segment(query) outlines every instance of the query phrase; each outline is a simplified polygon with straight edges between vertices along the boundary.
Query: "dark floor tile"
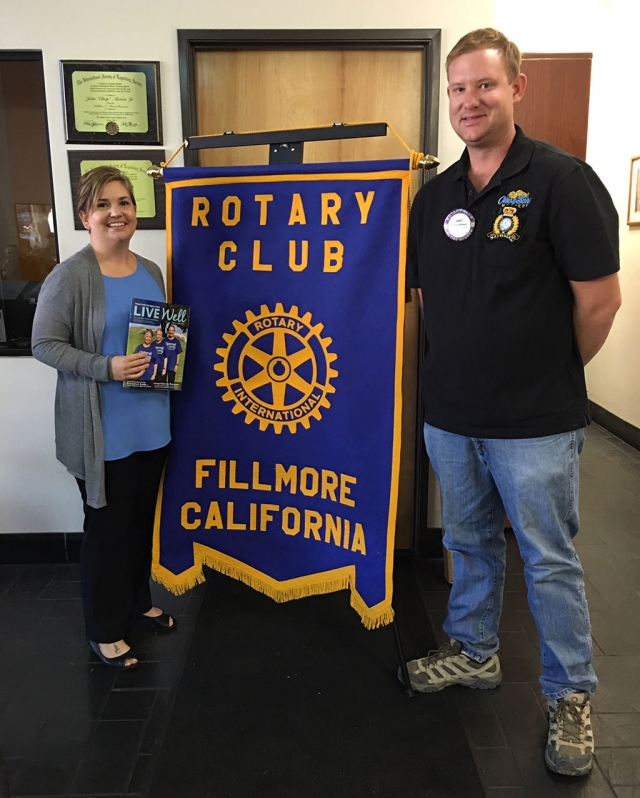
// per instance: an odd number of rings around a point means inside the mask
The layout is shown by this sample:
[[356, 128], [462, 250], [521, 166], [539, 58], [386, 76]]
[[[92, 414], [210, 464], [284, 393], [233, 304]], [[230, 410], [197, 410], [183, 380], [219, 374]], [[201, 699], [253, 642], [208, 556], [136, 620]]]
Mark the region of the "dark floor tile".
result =
[[636, 786], [640, 787], [640, 747], [629, 748], [623, 747], [598, 749], [596, 740], [596, 756], [600, 769], [612, 785]]
[[535, 621], [529, 609], [517, 611], [517, 615], [521, 625], [527, 633], [532, 644], [536, 651], [539, 651], [539, 637]]
[[524, 787], [523, 782], [511, 750], [504, 748], [477, 748], [472, 750], [478, 773], [485, 790], [491, 787]]
[[44, 618], [33, 632], [21, 655], [31, 661], [53, 664], [58, 663], [74, 664], [78, 662], [87, 649], [87, 645], [84, 635], [84, 624], [82, 619], [78, 617], [70, 618]]
[[6, 776], [10, 786], [21, 766], [23, 761], [21, 757], [12, 757], [4, 756], [3, 758]]
[[590, 612], [606, 610], [610, 610], [610, 607], [595, 587], [589, 580], [588, 575], [585, 579], [585, 591]]
[[77, 581], [60, 581], [52, 580], [45, 588], [39, 596], [39, 600], [74, 599], [81, 598], [81, 583]]
[[504, 596], [504, 603], [515, 611], [528, 611], [529, 607], [526, 593], [519, 591], [509, 592], [505, 591]]
[[[427, 591], [431, 591], [435, 592], [439, 591], [450, 592], [451, 586], [444, 578], [444, 569], [442, 560], [435, 559], [431, 560], [422, 560], [414, 562], [414, 570], [421, 592]], [[194, 588], [191, 592], [192, 593], [199, 588]]]
[[40, 565], [36, 566], [27, 566], [22, 573], [13, 583], [3, 596], [3, 600], [13, 600], [20, 601], [37, 599], [52, 579], [59, 567], [55, 565]]
[[617, 798], [640, 798], [640, 786], [635, 787], [629, 786], [616, 786], [614, 788], [615, 794]]
[[532, 656], [538, 658], [536, 649], [534, 648], [526, 631], [505, 631], [500, 634], [500, 654], [514, 656]]
[[588, 579], [612, 610], [630, 611], [635, 613], [640, 612], [640, 596], [626, 581], [623, 574], [618, 571], [608, 562], [603, 562], [601, 568], [590, 573]]
[[44, 618], [70, 618], [83, 619], [82, 599], [67, 599], [65, 600], [47, 601]]
[[527, 790], [527, 798], [615, 798], [615, 794], [598, 768], [595, 765], [589, 777], [579, 778], [558, 775], [548, 771], [543, 763], [544, 745], [536, 748], [514, 750], [514, 756]]
[[500, 788], [490, 788], [485, 790], [486, 798], [527, 798], [525, 789], [522, 787], [502, 787]]
[[162, 690], [157, 693], [155, 703], [145, 729], [140, 751], [141, 754], [150, 754], [154, 752], [162, 741], [166, 727], [171, 699], [171, 691], [167, 690]]
[[424, 606], [428, 610], [446, 610], [448, 604], [449, 592], [439, 591], [424, 591], [421, 595]]
[[3, 599], [0, 603], [0, 639], [5, 647], [9, 641], [18, 640], [27, 640], [44, 615], [46, 608], [45, 604], [36, 600], [28, 601], [20, 601]]
[[599, 682], [598, 688], [592, 699], [593, 710], [600, 713], [627, 713], [633, 711], [640, 711], [640, 680], [638, 676], [640, 672], [640, 655], [601, 656], [594, 658], [594, 667], [598, 676]]
[[503, 604], [500, 622], [499, 630], [501, 634], [505, 632], [520, 632], [525, 631], [521, 621], [519, 613], [509, 605]]
[[38, 795], [67, 794], [81, 758], [94, 730], [95, 723], [66, 723], [63, 730], [56, 722], [47, 724], [38, 739], [36, 748], [24, 761], [13, 782], [12, 789], [15, 795]]
[[605, 654], [617, 655], [622, 654], [640, 654], [640, 618], [629, 611], [591, 611], [590, 615], [593, 636]]
[[595, 531], [600, 531], [604, 534], [614, 531], [632, 531], [640, 528], [640, 515], [635, 511], [631, 509], [617, 509], [599, 507], [595, 508], [590, 508], [580, 512], [580, 516], [581, 530], [592, 529]]
[[24, 571], [26, 566], [22, 565], [2, 565], [0, 568], [0, 600], [6, 592], [21, 575]]
[[156, 695], [155, 691], [151, 690], [115, 690], [110, 693], [109, 699], [101, 717], [102, 720], [144, 720], [148, 718], [152, 710]]
[[633, 554], [626, 554], [619, 552], [615, 559], [611, 558], [610, 561], [617, 572], [623, 577], [625, 581], [636, 593], [640, 593], [640, 556]]
[[640, 713], [594, 713], [592, 715], [592, 722], [597, 749], [619, 746], [640, 748]]
[[33, 721], [52, 721], [57, 719], [61, 723], [76, 721], [88, 721], [96, 719], [101, 715], [116, 677], [114, 671], [104, 666], [93, 667], [86, 665], [47, 664], [32, 667], [14, 692], [3, 712], [2, 717], [14, 722], [21, 718], [26, 718]]
[[80, 581], [81, 577], [81, 567], [79, 563], [71, 563], [59, 566], [58, 570], [53, 577], [53, 581]]
[[193, 591], [190, 591], [189, 599], [184, 609], [183, 614], [186, 616], [197, 616], [201, 606], [202, 602], [202, 594], [193, 594]]
[[491, 691], [491, 698], [504, 733], [512, 750], [519, 748], [529, 748], [541, 745], [546, 737], [548, 730], [547, 720], [541, 708], [537, 698], [530, 684], [519, 684], [503, 683], [498, 689]]
[[10, 718], [3, 713], [0, 717], [0, 749], [4, 757], [25, 757], [31, 753], [44, 727], [44, 723], [23, 717], [15, 718]]
[[469, 743], [472, 748], [506, 748], [508, 745], [489, 695], [485, 692], [466, 690], [461, 689], [455, 691], [455, 701]]
[[72, 791], [76, 793], [124, 793], [132, 775], [136, 762], [144, 725], [144, 721], [99, 721], [94, 734], [85, 750], [72, 785]]
[[148, 755], [139, 755], [127, 790], [128, 794], [137, 793], [146, 793], [149, 788], [152, 775], [152, 758]]
[[524, 578], [524, 574], [512, 574], [508, 570], [505, 579], [505, 591], [509, 591], [522, 592], [527, 593], [527, 586]]
[[117, 689], [162, 689], [171, 688], [177, 680], [181, 670], [181, 663], [177, 661], [168, 661], [164, 662], [142, 662], [138, 668], [128, 672], [118, 672], [115, 685]]
[[615, 553], [624, 558], [626, 558], [630, 555], [629, 559], [633, 561], [640, 557], [640, 534], [635, 531], [626, 531], [612, 532], [608, 535], [607, 540], [608, 545]]
[[503, 683], [538, 683], [541, 672], [541, 667], [540, 658], [536, 651], [533, 656], [525, 656], [501, 655], [500, 660], [503, 673]]

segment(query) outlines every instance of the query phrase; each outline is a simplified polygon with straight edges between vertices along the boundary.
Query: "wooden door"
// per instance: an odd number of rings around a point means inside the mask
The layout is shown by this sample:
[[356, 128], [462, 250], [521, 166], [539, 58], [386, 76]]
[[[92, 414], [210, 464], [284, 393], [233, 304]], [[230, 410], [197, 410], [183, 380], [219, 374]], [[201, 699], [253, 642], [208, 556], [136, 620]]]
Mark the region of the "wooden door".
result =
[[[423, 100], [425, 95], [423, 52], [418, 48], [398, 49], [274, 49], [202, 50], [196, 53], [195, 72], [198, 135], [232, 131], [236, 133], [331, 124], [337, 122], [389, 122], [409, 145], [417, 149], [422, 139]], [[411, 300], [406, 308], [403, 380], [403, 424], [396, 548], [410, 548], [412, 544], [416, 431], [417, 348], [418, 310], [416, 302]], [[407, 152], [393, 135], [385, 137], [304, 144], [304, 161], [308, 163], [407, 157]], [[262, 146], [200, 151], [200, 165], [229, 165], [264, 164], [268, 162], [268, 147]]]
[[522, 70], [527, 76], [528, 84], [523, 100], [515, 108], [515, 120], [530, 137], [550, 143], [585, 161], [586, 156], [592, 53], [556, 53], [552, 54], [524, 53], [523, 57]]

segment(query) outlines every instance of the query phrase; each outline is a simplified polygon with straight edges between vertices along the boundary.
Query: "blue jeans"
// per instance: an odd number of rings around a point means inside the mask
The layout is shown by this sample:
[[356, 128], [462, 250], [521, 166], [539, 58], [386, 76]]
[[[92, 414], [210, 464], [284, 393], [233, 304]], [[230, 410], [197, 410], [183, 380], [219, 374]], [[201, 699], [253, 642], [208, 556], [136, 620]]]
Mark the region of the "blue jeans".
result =
[[503, 527], [506, 512], [512, 524], [522, 556], [530, 606], [540, 636], [543, 692], [550, 699], [559, 699], [574, 691], [593, 693], [598, 682], [591, 664], [592, 645], [583, 571], [572, 541], [578, 530], [579, 457], [584, 441], [583, 429], [539, 438], [517, 439], [473, 438], [453, 434], [424, 424], [425, 446], [442, 488], [444, 543], [453, 556], [454, 580], [443, 631], [462, 644], [464, 653], [476, 661], [483, 661], [499, 650], [498, 630], [502, 608], [506, 558], [506, 545]]

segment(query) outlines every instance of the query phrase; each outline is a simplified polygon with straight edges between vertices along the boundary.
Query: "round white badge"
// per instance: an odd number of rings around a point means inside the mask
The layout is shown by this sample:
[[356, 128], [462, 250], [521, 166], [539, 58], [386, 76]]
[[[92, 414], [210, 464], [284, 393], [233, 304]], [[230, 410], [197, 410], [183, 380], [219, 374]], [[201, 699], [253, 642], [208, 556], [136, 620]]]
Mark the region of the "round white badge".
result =
[[468, 211], [464, 209], [456, 209], [448, 214], [444, 222], [444, 230], [446, 234], [451, 240], [458, 241], [462, 241], [468, 238], [472, 233], [475, 227], [475, 220], [472, 214]]

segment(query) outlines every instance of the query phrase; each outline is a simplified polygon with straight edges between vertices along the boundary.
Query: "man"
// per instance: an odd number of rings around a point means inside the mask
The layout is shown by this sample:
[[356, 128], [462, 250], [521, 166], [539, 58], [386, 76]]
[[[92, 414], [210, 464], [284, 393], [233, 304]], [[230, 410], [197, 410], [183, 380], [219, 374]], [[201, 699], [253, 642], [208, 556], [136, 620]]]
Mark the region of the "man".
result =
[[167, 328], [167, 337], [164, 342], [165, 348], [166, 366], [168, 385], [175, 385], [176, 375], [181, 355], [183, 350], [180, 341], [175, 335], [175, 326], [171, 323]]
[[153, 349], [158, 367], [154, 381], [155, 385], [166, 383], [167, 365], [167, 359], [164, 342], [162, 329], [158, 328], [155, 333], [155, 340], [153, 343]]
[[422, 369], [425, 403], [425, 443], [442, 488], [444, 543], [453, 554], [454, 578], [444, 630], [451, 640], [437, 652], [409, 663], [411, 683], [415, 690], [430, 692], [455, 684], [484, 689], [496, 688], [501, 682], [498, 630], [502, 606], [505, 564], [504, 511], [511, 520], [525, 564], [529, 603], [540, 635], [542, 664], [541, 684], [549, 704], [550, 729], [544, 759], [551, 771], [578, 776], [590, 771], [594, 752], [588, 701], [596, 686], [583, 573], [571, 540], [578, 531], [578, 459], [589, 417], [583, 366], [601, 349], [620, 304], [617, 215], [606, 189], [588, 165], [554, 147], [528, 138], [514, 123], [513, 111], [527, 87], [518, 48], [498, 31], [484, 28], [462, 37], [446, 59], [450, 123], [467, 148], [459, 161], [420, 189], [411, 212], [408, 253], [408, 286], [419, 289], [429, 347]]

